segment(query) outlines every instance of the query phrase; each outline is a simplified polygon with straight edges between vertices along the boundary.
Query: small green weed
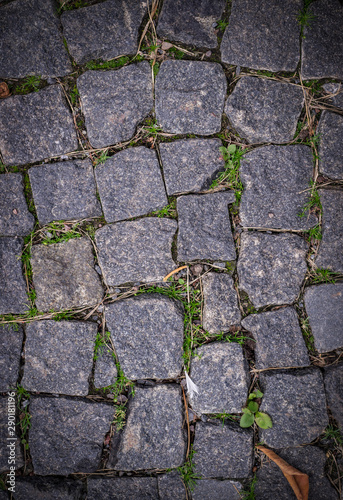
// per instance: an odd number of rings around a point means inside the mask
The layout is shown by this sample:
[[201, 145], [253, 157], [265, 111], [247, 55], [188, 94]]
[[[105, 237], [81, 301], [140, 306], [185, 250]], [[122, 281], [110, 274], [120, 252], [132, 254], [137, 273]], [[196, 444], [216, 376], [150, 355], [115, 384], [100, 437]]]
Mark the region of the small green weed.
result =
[[193, 460], [195, 452], [195, 451], [191, 445], [190, 452], [188, 458], [188, 460], [181, 466], [177, 468], [177, 469], [181, 476], [185, 484], [189, 489], [191, 491], [193, 491], [196, 484], [196, 480], [201, 479], [201, 476], [196, 474], [194, 470]]
[[168, 54], [172, 54], [174, 59], [176, 59], [180, 60], [184, 58], [185, 57], [185, 53], [182, 51], [173, 46], [174, 47], [169, 48], [168, 50]]
[[176, 208], [176, 200], [173, 200], [171, 203], [161, 209], [157, 211], [152, 212], [151, 216], [152, 215], [162, 218], [164, 217], [176, 219], [177, 215]]
[[226, 28], [229, 24], [229, 22], [224, 20], [218, 20], [217, 22], [217, 26], [221, 31], [225, 31]]
[[95, 340], [94, 355], [94, 360], [100, 359], [103, 354], [105, 348], [108, 348], [108, 344], [111, 335], [109, 331], [106, 331], [104, 337], [101, 332], [98, 332]]
[[305, 0], [303, 9], [299, 12], [297, 17], [297, 21], [301, 28], [301, 37], [305, 39], [304, 33], [304, 29], [305, 27], [310, 28], [315, 18], [315, 16], [310, 12], [308, 10], [309, 5], [314, 1], [312, 0]]
[[25, 78], [23, 82], [15, 88], [15, 93], [18, 94], [27, 94], [29, 93], [38, 91], [41, 85], [42, 81], [41, 77], [32, 75]]
[[233, 189], [235, 191], [236, 201], [239, 204], [243, 190], [243, 185], [240, 179], [239, 174], [240, 160], [244, 154], [243, 150], [235, 145], [231, 144], [228, 146], [219, 148], [225, 162], [225, 171], [219, 174], [219, 176], [215, 179], [211, 185], [211, 188], [215, 188], [221, 186]]
[[[118, 404], [118, 396], [124, 392], [128, 392], [128, 394], [134, 396], [135, 395], [134, 382], [133, 382], [126, 378], [121, 368], [119, 363], [116, 363], [117, 371], [117, 378], [115, 383], [104, 389], [109, 389], [112, 393], [114, 397], [114, 403], [117, 404], [113, 422], [116, 426], [116, 430], [119, 431], [125, 426], [126, 414], [126, 406], [127, 402]], [[116, 354], [112, 353], [114, 359]], [[106, 336], [107, 334], [110, 332], [106, 332]]]
[[255, 487], [257, 482], [257, 478], [255, 474], [249, 485], [240, 492], [242, 500], [255, 500]]
[[79, 92], [76, 85], [71, 89], [70, 94], [70, 98], [71, 102], [74, 107], [78, 105], [79, 97]]
[[315, 184], [311, 179], [310, 184], [311, 189], [309, 195], [308, 200], [298, 215], [300, 217], [304, 217], [308, 215], [308, 213], [306, 212], [313, 213], [317, 213], [322, 211], [322, 207], [319, 194]]
[[126, 412], [127, 408], [126, 407], [126, 403], [123, 403], [116, 407], [116, 412], [115, 410], [114, 418], [112, 422], [115, 426], [117, 431], [118, 432], [124, 428], [126, 421]]
[[333, 440], [338, 448], [343, 446], [343, 437], [339, 429], [331, 425], [329, 425], [326, 429], [324, 433], [324, 439], [329, 440]]
[[111, 156], [108, 153], [108, 149], [101, 151], [99, 156], [96, 156], [95, 163], [94, 161], [95, 165], [96, 166], [105, 162]]
[[311, 228], [307, 231], [306, 232], [309, 241], [312, 242], [315, 240], [319, 240], [318, 241], [322, 239], [322, 235], [321, 228], [319, 224], [316, 224], [315, 226]]
[[236, 416], [228, 413], [223, 412], [225, 413], [211, 414], [208, 415], [209, 418], [218, 419], [222, 420], [222, 424], [224, 428], [225, 420], [227, 419], [234, 422], [237, 422], [239, 417]]
[[62, 5], [58, 8], [57, 13], [59, 14], [64, 11], [71, 10], [84, 7], [88, 5], [88, 2], [84, 0], [60, 0], [60, 3]]
[[68, 241], [74, 238], [78, 238], [83, 237], [79, 229], [80, 223], [71, 223], [67, 224], [62, 221], [56, 221], [58, 222], [53, 222], [45, 226], [44, 236], [43, 237], [42, 242], [44, 245], [48, 245]]
[[272, 422], [270, 417], [268, 414], [258, 411], [260, 403], [255, 400], [259, 400], [263, 397], [263, 393], [256, 388], [248, 397], [248, 401], [246, 407], [242, 408], [243, 414], [240, 420], [240, 427], [245, 428], [252, 426], [255, 422], [260, 428], [265, 429], [272, 428]]
[[151, 137], [155, 138], [162, 132], [162, 128], [157, 124], [156, 120], [154, 120], [150, 118], [148, 118], [142, 128], [143, 136], [144, 139]]
[[21, 386], [17, 383], [17, 406], [20, 412], [19, 417], [20, 420], [19, 424], [21, 433], [21, 441], [26, 451], [29, 447], [27, 439], [27, 434], [31, 426], [31, 415], [29, 414], [28, 407], [30, 399], [30, 394]]
[[309, 318], [305, 317], [307, 318], [301, 318], [300, 320], [300, 324], [304, 340], [307, 348], [310, 352], [311, 353], [315, 353], [314, 338], [312, 334], [309, 322]]
[[318, 268], [313, 271], [312, 278], [312, 282], [313, 284], [322, 283], [335, 283], [337, 278], [339, 278], [343, 276], [341, 274], [330, 270], [331, 269]]
[[122, 67], [126, 65], [130, 62], [130, 58], [127, 56], [122, 56], [122, 57], [108, 61], [93, 60], [86, 63], [85, 67], [89, 70], [97, 70], [101, 69], [105, 70], [112, 69], [117, 69]]
[[256, 74], [270, 78], [275, 77], [275, 74], [272, 72], [265, 70], [257, 70], [253, 72], [256, 73]]

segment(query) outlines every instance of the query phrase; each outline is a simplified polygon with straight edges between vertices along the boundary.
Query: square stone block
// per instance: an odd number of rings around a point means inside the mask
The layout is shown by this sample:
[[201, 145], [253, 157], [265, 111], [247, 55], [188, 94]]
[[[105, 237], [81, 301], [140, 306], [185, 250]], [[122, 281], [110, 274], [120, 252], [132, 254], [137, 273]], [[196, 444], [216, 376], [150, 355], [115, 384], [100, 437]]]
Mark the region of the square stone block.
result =
[[170, 143], [160, 143], [159, 146], [167, 192], [169, 196], [189, 192], [199, 192], [208, 190], [212, 182], [216, 177], [219, 172], [225, 170], [225, 163], [222, 157], [219, 148], [223, 145], [219, 139], [184, 139], [174, 141]]
[[188, 134], [211, 135], [219, 132], [221, 128], [221, 121], [227, 86], [226, 77], [220, 64], [197, 61], [166, 60], [162, 63], [156, 79], [155, 91], [156, 101], [155, 108], [157, 121], [164, 131], [173, 134]]
[[[13, 457], [13, 451], [12, 452], [12, 457], [11, 456], [11, 450], [13, 450], [13, 444], [14, 444], [14, 447], [16, 463], [15, 464], [16, 470], [20, 468], [24, 465], [22, 450], [20, 445], [20, 441], [19, 437], [15, 436], [9, 436], [8, 416], [9, 412], [9, 407], [13, 408], [12, 401], [8, 407], [9, 399], [10, 398], [1, 396], [0, 399], [0, 473], [10, 470], [10, 466], [8, 462], [8, 459]], [[13, 440], [8, 440], [9, 437], [13, 437]], [[12, 444], [11, 448], [8, 445], [8, 444]]]
[[23, 246], [23, 239], [18, 237], [0, 237], [0, 314], [20, 314], [26, 312], [29, 307], [29, 301], [26, 292], [26, 286], [23, 275], [22, 268], [21, 257]]
[[215, 343], [202, 346], [196, 349], [197, 356], [192, 358], [191, 365], [191, 376], [192, 380], [197, 386], [199, 390], [198, 394], [194, 392], [191, 401], [193, 409], [198, 413], [241, 413], [241, 409], [244, 405], [248, 396], [249, 382], [248, 366], [243, 354], [242, 347], [236, 343]]
[[25, 95], [17, 95], [0, 101], [0, 149], [5, 164], [12, 165], [20, 165], [37, 162], [50, 157], [64, 154], [78, 148], [77, 138], [71, 113], [67, 105], [60, 85], [53, 85], [33, 93]]
[[309, 443], [318, 437], [328, 425], [324, 387], [322, 374], [318, 368], [278, 372], [274, 371], [261, 373], [260, 378], [264, 395], [260, 410], [267, 413], [272, 418], [273, 427], [265, 430], [260, 429], [260, 437], [269, 447], [276, 448], [296, 446]]
[[181, 393], [179, 388], [173, 385], [164, 386], [161, 385], [146, 389], [139, 388], [135, 389], [135, 395], [129, 404], [129, 411], [126, 425], [121, 440], [119, 449], [112, 448], [107, 467], [122, 471], [175, 468], [181, 466], [185, 458], [186, 448], [185, 435], [183, 429], [183, 406]]
[[128, 500], [138, 499], [141, 500], [160, 500], [157, 485], [157, 479], [153, 477], [100, 477], [102, 478], [89, 477], [87, 480], [87, 500], [115, 500], [113, 499]]
[[324, 368], [324, 377], [325, 391], [327, 399], [328, 405], [334, 418], [337, 422], [340, 428], [341, 432], [343, 431], [343, 364], [329, 366]]
[[55, 3], [50, 0], [16, 0], [0, 7], [0, 17], [2, 21], [0, 28], [0, 78], [21, 78], [32, 74], [41, 76], [44, 78], [56, 76], [64, 76], [73, 70], [66, 50], [63, 43], [63, 39], [59, 29], [59, 21], [55, 13]]
[[40, 224], [46, 224], [52, 221], [61, 220], [71, 220], [95, 217], [100, 217], [102, 213], [100, 205], [96, 197], [96, 187], [92, 165], [89, 160], [74, 160], [72, 161], [60, 162], [48, 165], [44, 165], [32, 168], [28, 171], [37, 214]]
[[105, 216], [106, 222], [115, 222], [146, 214], [155, 210], [161, 209], [168, 204], [160, 167], [157, 158], [156, 152], [143, 147], [137, 147], [124, 150], [118, 153], [96, 168], [95, 173], [101, 201]]
[[93, 247], [87, 237], [72, 239], [66, 242], [49, 245], [36, 245], [32, 247], [31, 260], [33, 275], [33, 281], [37, 296], [36, 301], [37, 308], [42, 311], [59, 310], [94, 305], [101, 301], [103, 294], [103, 290], [99, 276], [94, 267]]
[[311, 286], [305, 289], [305, 305], [316, 349], [321, 353], [331, 351], [335, 349], [343, 347], [343, 282], [333, 284], [324, 284], [317, 286]]
[[244, 187], [240, 208], [240, 215], [242, 226], [249, 227], [300, 230], [306, 230], [318, 223], [318, 218], [306, 211], [303, 217], [299, 217], [309, 198], [309, 189], [313, 168], [313, 156], [310, 147], [299, 145], [291, 146], [267, 146], [256, 149], [245, 155], [241, 162], [240, 177]]
[[177, 210], [179, 218], [179, 229], [177, 241], [177, 248], [178, 260], [182, 262], [205, 259], [209, 259], [215, 261], [227, 261], [236, 259], [236, 254], [234, 242], [232, 234], [228, 208], [228, 204], [234, 203], [235, 197], [232, 191], [207, 194], [199, 196], [195, 195], [182, 196], [177, 199]]
[[0, 325], [0, 392], [6, 392], [16, 387], [18, 379], [22, 347], [23, 339], [23, 328], [19, 325], [16, 327], [10, 324]]
[[322, 238], [315, 263], [320, 268], [328, 268], [335, 272], [343, 273], [343, 249], [342, 245], [343, 233], [343, 192], [334, 190], [320, 190], [320, 197], [323, 210]]
[[70, 52], [75, 61], [79, 64], [86, 62], [91, 59], [101, 58], [105, 60], [112, 59], [125, 54], [135, 54], [138, 47], [138, 31], [144, 15], [146, 11], [146, 2], [139, 0], [109, 0], [104, 2], [86, 7], [64, 12], [61, 17], [61, 21], [63, 28], [63, 33], [66, 39], [68, 46]]
[[198, 422], [196, 426], [194, 445], [195, 454], [193, 460], [195, 472], [205, 478], [223, 478], [240, 479], [249, 477], [251, 473], [253, 454], [253, 431], [240, 428], [238, 424], [227, 423], [223, 425], [221, 421], [212, 421], [209, 423]]
[[299, 293], [305, 275], [307, 270], [306, 257], [308, 246], [304, 239], [294, 234], [273, 234], [244, 232], [241, 236], [241, 249], [237, 267], [240, 288], [246, 292], [255, 307], [259, 308], [269, 304], [280, 305], [293, 303]]
[[17, 477], [16, 480], [15, 490], [16, 500], [78, 500], [82, 497], [83, 483], [80, 481], [71, 480], [54, 477], [29, 477]]
[[242, 326], [253, 334], [253, 336], [256, 341], [254, 352], [255, 352], [255, 365], [257, 369], [277, 368], [300, 366], [308, 366], [310, 362], [307, 349], [302, 334], [296, 312], [292, 307], [288, 307], [276, 311], [266, 312], [259, 314], [253, 314], [247, 317], [242, 320]]
[[27, 204], [25, 198], [24, 193], [23, 178], [21, 173], [9, 173], [0, 175], [0, 236], [24, 236], [30, 233], [34, 225], [34, 217], [28, 210]]
[[25, 356], [24, 374], [21, 385], [28, 391], [80, 396], [89, 394], [89, 380], [93, 365], [94, 343], [97, 332], [97, 324], [77, 321], [49, 321], [37, 321], [27, 324], [26, 329]]
[[107, 71], [87, 71], [78, 78], [77, 85], [80, 95], [89, 140], [94, 148], [101, 148], [128, 140], [134, 135], [137, 124], [143, 120], [150, 112], [153, 106], [153, 100], [151, 74], [151, 68], [147, 61], [136, 64], [132, 64], [117, 70]]
[[99, 467], [105, 433], [109, 432], [114, 413], [113, 405], [101, 403], [91, 403], [80, 400], [74, 400], [48, 397], [44, 398], [38, 397], [32, 397], [30, 403], [31, 425], [29, 439], [30, 450], [35, 473], [40, 476], [55, 475], [65, 476], [73, 473], [80, 472], [90, 473], [96, 471]]
[[99, 263], [103, 272], [104, 279], [108, 286], [113, 286], [129, 282], [152, 282], [161, 281], [175, 266], [171, 253], [172, 241], [177, 228], [176, 221], [164, 218], [145, 218], [136, 221], [120, 222], [112, 225], [108, 225], [96, 231], [95, 239], [98, 249]]
[[105, 309], [107, 327], [110, 332], [120, 365], [126, 377], [133, 380], [140, 379], [164, 379], [175, 378], [180, 375], [183, 362], [182, 358], [184, 330], [184, 309], [182, 303], [159, 294], [145, 294], [138, 297], [125, 299], [108, 305]]
[[193, 492], [192, 493], [192, 500], [212, 500], [214, 499], [219, 500], [240, 500], [242, 497], [240, 493], [242, 486], [240, 483], [226, 480], [206, 479], [201, 479], [196, 481], [196, 484]]

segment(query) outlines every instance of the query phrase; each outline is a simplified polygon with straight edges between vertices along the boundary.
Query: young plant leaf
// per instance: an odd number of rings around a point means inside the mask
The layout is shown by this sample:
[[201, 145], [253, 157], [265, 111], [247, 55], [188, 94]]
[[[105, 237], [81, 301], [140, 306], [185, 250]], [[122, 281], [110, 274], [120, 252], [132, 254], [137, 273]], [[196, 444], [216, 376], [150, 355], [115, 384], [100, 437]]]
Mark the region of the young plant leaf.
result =
[[263, 429], [273, 428], [272, 427], [272, 422], [270, 417], [268, 414], [261, 412], [257, 412], [255, 415], [256, 422], [259, 427]]
[[247, 406], [249, 410], [253, 413], [256, 413], [257, 412], [259, 407], [258, 403], [254, 402], [255, 401], [250, 401]]
[[236, 153], [235, 152], [237, 148], [236, 147], [236, 145], [231, 144], [227, 147], [227, 152], [230, 154]]
[[[246, 428], [251, 426], [254, 422], [254, 414], [250, 412], [247, 408], [243, 408], [244, 413], [241, 418], [240, 421], [240, 425], [242, 428]], [[248, 410], [249, 411], [244, 411], [244, 410]]]
[[256, 398], [257, 397], [255, 393], [253, 392], [254, 393], [250, 393], [248, 397], [249, 400], [252, 400]]
[[261, 398], [263, 397], [263, 393], [257, 389], [255, 389], [254, 392], [255, 393], [257, 398]]

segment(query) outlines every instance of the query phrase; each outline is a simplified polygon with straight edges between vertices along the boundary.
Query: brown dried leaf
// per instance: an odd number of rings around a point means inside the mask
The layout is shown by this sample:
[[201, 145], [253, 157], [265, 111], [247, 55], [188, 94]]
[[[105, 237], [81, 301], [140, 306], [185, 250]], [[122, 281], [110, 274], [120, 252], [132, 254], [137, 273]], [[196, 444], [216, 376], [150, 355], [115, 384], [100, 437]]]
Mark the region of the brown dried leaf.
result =
[[5, 98], [9, 96], [10, 96], [10, 92], [8, 86], [5, 82], [1, 82], [0, 85], [0, 98]]

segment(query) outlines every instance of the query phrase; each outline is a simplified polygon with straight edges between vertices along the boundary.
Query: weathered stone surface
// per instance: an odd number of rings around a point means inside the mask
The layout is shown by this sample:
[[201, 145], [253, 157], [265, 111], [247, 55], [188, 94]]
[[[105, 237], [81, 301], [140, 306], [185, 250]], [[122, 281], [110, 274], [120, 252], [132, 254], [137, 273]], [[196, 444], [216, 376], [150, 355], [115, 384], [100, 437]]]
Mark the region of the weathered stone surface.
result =
[[281, 71], [295, 71], [299, 60], [300, 49], [299, 44], [300, 26], [297, 20], [298, 13], [303, 7], [302, 0], [291, 0], [281, 3], [277, 0], [233, 0], [229, 23], [225, 31], [221, 46], [222, 61], [226, 63], [251, 68], [276, 72]]
[[59, 30], [57, 17], [54, 11], [54, 3], [50, 0], [17, 0], [1, 7], [0, 14], [2, 21], [0, 29], [0, 78], [20, 78], [32, 74], [44, 77], [53, 76], [63, 76], [72, 71], [72, 67]]
[[127, 477], [123, 478], [113, 477], [94, 478], [90, 477], [87, 480], [88, 489], [87, 500], [97, 500], [101, 497], [101, 500], [111, 500], [115, 499], [126, 500], [138, 499], [147, 500], [158, 500], [160, 499], [157, 486], [157, 479], [153, 477]]
[[25, 312], [28, 308], [28, 298], [26, 294], [26, 287], [23, 275], [20, 257], [21, 257], [23, 245], [23, 239], [18, 237], [0, 237], [0, 314], [6, 314], [10, 313], [15, 314], [20, 314]]
[[165, 190], [156, 152], [143, 147], [125, 149], [107, 160], [104, 164], [97, 167], [95, 173], [101, 201], [105, 216], [106, 222], [114, 222], [146, 214], [152, 211], [157, 210], [167, 205], [168, 201]]
[[34, 470], [37, 475], [66, 475], [76, 472], [93, 472], [98, 468], [102, 450], [103, 440], [110, 427], [114, 412], [113, 405], [98, 403], [90, 403], [78, 400], [74, 401], [61, 398], [46, 398], [32, 397], [30, 401], [31, 426], [30, 430], [29, 441]]
[[162, 160], [164, 176], [168, 195], [172, 195], [190, 192], [199, 192], [208, 190], [212, 182], [218, 173], [225, 169], [225, 163], [219, 150], [223, 143], [218, 139], [185, 139], [175, 141], [171, 143], [160, 143], [159, 147]]
[[184, 461], [186, 449], [185, 437], [182, 428], [183, 420], [181, 392], [178, 387], [170, 385], [166, 386], [160, 385], [148, 389], [136, 388], [134, 397], [130, 402], [129, 411], [126, 425], [123, 434], [119, 449], [112, 449], [107, 467], [125, 471], [130, 470], [175, 468], [181, 465]]
[[199, 393], [193, 393], [191, 400], [193, 409], [198, 413], [240, 413], [248, 395], [248, 382], [249, 378], [248, 371], [248, 367], [243, 355], [242, 347], [236, 343], [218, 343], [217, 342], [197, 348], [197, 357], [193, 357], [191, 363], [191, 375], [192, 381], [196, 384], [199, 389]]
[[234, 192], [221, 192], [199, 196], [197, 195], [182, 196], [177, 199], [177, 208], [179, 219], [179, 229], [177, 242], [178, 261], [191, 261], [200, 259], [221, 260], [223, 261], [234, 260], [236, 257], [235, 247], [232, 235], [228, 209], [228, 204], [233, 203], [235, 200]]
[[305, 289], [305, 305], [316, 349], [321, 353], [326, 352], [343, 347], [343, 331], [342, 327], [343, 321], [343, 283], [338, 283], [334, 284], [324, 284], [317, 286], [312, 286]]
[[24, 188], [22, 174], [18, 173], [9, 173], [0, 175], [0, 236], [25, 236], [33, 229], [34, 223], [34, 217], [28, 210], [23, 190]]
[[321, 434], [328, 424], [323, 378], [318, 368], [313, 369], [297, 370], [289, 372], [267, 372], [260, 374], [260, 378], [264, 395], [260, 409], [270, 415], [274, 426], [266, 430], [260, 429], [260, 436], [267, 445], [273, 448], [289, 447], [311, 442]]
[[37, 245], [32, 247], [31, 260], [34, 286], [37, 294], [36, 303], [38, 309], [42, 311], [69, 309], [75, 307], [89, 306], [98, 303], [102, 299], [103, 291], [100, 279], [94, 268], [93, 246], [87, 238], [76, 238], [68, 241], [51, 245]]
[[310, 363], [306, 347], [299, 324], [299, 321], [295, 310], [291, 307], [275, 311], [262, 313], [257, 315], [253, 314], [242, 320], [242, 326], [253, 334], [256, 341], [255, 348], [255, 365], [257, 369], [261, 369], [281, 367], [308, 366]]
[[120, 365], [126, 377], [133, 380], [149, 378], [154, 379], [162, 379], [175, 378], [180, 375], [182, 367], [182, 355], [184, 327], [183, 307], [181, 303], [159, 294], [148, 294], [112, 303], [105, 308], [107, 328], [110, 332]]
[[147, 61], [136, 64], [132, 64], [118, 70], [106, 71], [87, 71], [77, 79], [77, 86], [79, 91], [89, 139], [93, 147], [100, 148], [128, 140], [134, 135], [136, 125], [148, 115], [153, 106], [153, 101], [151, 75], [151, 69]]
[[250, 233], [244, 232], [241, 236], [241, 249], [237, 267], [240, 288], [248, 294], [255, 307], [262, 307], [269, 304], [279, 305], [293, 302], [298, 294], [307, 269], [306, 261], [307, 243], [300, 237], [293, 234], [280, 234]]
[[327, 190], [320, 190], [320, 197], [323, 209], [323, 221], [322, 232], [323, 234], [316, 261], [316, 265], [320, 268], [328, 268], [336, 272], [343, 272], [343, 253], [342, 249], [343, 229], [343, 191]]
[[117, 371], [116, 364], [111, 352], [105, 347], [102, 353], [98, 354], [95, 365], [94, 378], [94, 386], [97, 388], [101, 388], [106, 387], [114, 383], [117, 376]]
[[16, 478], [15, 495], [16, 500], [80, 500], [82, 497], [83, 484], [79, 481], [75, 481], [53, 477], [46, 478], [42, 477], [28, 477], [22, 478]]
[[343, 174], [342, 158], [343, 154], [343, 144], [341, 139], [343, 135], [343, 116], [332, 112], [324, 111], [321, 116], [317, 132], [320, 138], [319, 153], [319, 168], [321, 173], [334, 180], [343, 179]]
[[164, 500], [187, 500], [186, 491], [184, 483], [179, 474], [175, 470], [168, 473], [158, 476], [158, 486], [160, 498]]
[[242, 487], [240, 483], [231, 481], [225, 480], [220, 481], [215, 479], [204, 479], [200, 480], [197, 480], [194, 490], [192, 493], [192, 500], [212, 500], [214, 499], [219, 500], [240, 500], [241, 498], [240, 491]]
[[329, 366], [324, 368], [324, 379], [325, 389], [328, 405], [330, 409], [333, 416], [339, 425], [342, 432], [343, 428], [343, 364]]
[[92, 164], [89, 160], [74, 160], [72, 161], [62, 162], [34, 167], [28, 170], [37, 214], [40, 224], [46, 224], [55, 220], [70, 220], [94, 217], [100, 217], [102, 213], [100, 205], [96, 197], [96, 188]]
[[161, 281], [175, 266], [171, 253], [172, 240], [177, 228], [176, 222], [172, 220], [163, 218], [147, 218], [134, 221], [122, 222], [99, 229], [95, 236], [99, 257], [99, 261], [107, 286], [113, 286], [128, 282], [142, 281], [146, 282]]
[[322, 86], [322, 87], [326, 93], [331, 94], [335, 94], [327, 101], [329, 104], [333, 104], [336, 107], [343, 109], [343, 87], [342, 83], [327, 83]]
[[299, 230], [308, 229], [318, 222], [316, 217], [307, 211], [303, 217], [299, 216], [308, 200], [309, 194], [308, 190], [313, 170], [313, 156], [310, 147], [299, 145], [291, 146], [267, 146], [259, 148], [245, 155], [240, 168], [240, 177], [244, 187], [240, 208], [240, 216], [243, 227], [256, 227]]
[[36, 162], [52, 156], [60, 155], [77, 149], [78, 144], [71, 114], [67, 106], [61, 89], [59, 85], [52, 85], [39, 91], [26, 95], [17, 95], [0, 101], [0, 148], [5, 164], [12, 165], [19, 165]]
[[228, 99], [225, 106], [225, 112], [236, 131], [243, 137], [252, 143], [267, 142], [284, 143], [292, 140], [296, 131], [297, 122], [304, 102], [304, 97], [302, 89], [298, 86], [257, 77], [242, 77], [238, 82]]
[[221, 121], [227, 85], [226, 79], [223, 69], [219, 64], [199, 61], [177, 61], [167, 60], [161, 64], [161, 67], [156, 79], [155, 91], [156, 101], [155, 107], [157, 121], [164, 131], [175, 134], [188, 134], [211, 135], [219, 132], [221, 128]]
[[136, 53], [138, 46], [138, 30], [142, 21], [146, 8], [146, 3], [142, 0], [109, 0], [105, 2], [87, 7], [64, 12], [61, 17], [63, 32], [72, 56], [78, 64], [83, 63], [91, 59], [101, 58], [105, 60], [112, 59], [120, 55]]
[[[329, 481], [325, 476], [324, 469], [326, 458], [324, 452], [318, 448], [313, 446], [304, 446], [306, 447], [290, 448], [275, 451], [285, 461], [302, 472], [308, 474], [309, 478], [309, 498], [315, 500], [337, 500], [337, 495]], [[268, 459], [257, 473], [257, 482], [255, 486], [255, 496], [256, 500], [274, 500], [277, 498], [281, 500], [288, 500], [294, 497], [294, 493], [287, 480], [277, 465]]]
[[215, 31], [216, 23], [221, 17], [225, 8], [225, 0], [219, 0], [215, 2], [208, 0], [166, 0], [163, 5], [158, 24], [157, 29], [158, 36], [166, 38], [171, 41], [175, 41], [202, 47], [217, 48], [217, 35]]
[[[9, 436], [8, 417], [8, 397], [0, 397], [0, 473], [10, 470], [10, 466], [8, 463], [10, 456], [10, 448], [6, 445], [15, 443], [15, 456], [16, 462], [15, 464], [16, 470], [20, 468], [24, 465], [22, 452], [20, 445], [20, 439], [18, 438], [14, 441], [8, 441]], [[17, 436], [11, 436], [14, 438]]]
[[239, 324], [241, 319], [240, 309], [239, 311], [237, 296], [232, 278], [227, 274], [209, 273], [203, 277], [202, 281], [203, 287], [204, 302], [203, 309], [203, 327], [210, 333], [217, 333], [229, 330], [230, 326]]
[[88, 395], [89, 381], [93, 365], [94, 343], [97, 331], [97, 324], [77, 321], [58, 321], [49, 320], [29, 323], [26, 327], [25, 358], [24, 375], [21, 383], [28, 391], [63, 394], [68, 395]]
[[253, 431], [240, 428], [238, 424], [225, 423], [224, 427], [221, 421], [213, 421], [205, 424], [201, 422], [197, 423], [196, 428], [194, 446], [195, 454], [193, 460], [195, 472], [206, 478], [215, 477], [219, 477], [235, 479], [246, 478], [251, 474], [253, 449]]
[[8, 324], [0, 326], [0, 392], [6, 392], [13, 388], [15, 388], [17, 384], [19, 373], [20, 359], [23, 340], [23, 330], [21, 326], [14, 327], [13, 325]]
[[308, 26], [304, 26], [304, 38], [302, 42], [302, 60], [301, 73], [303, 79], [332, 78], [343, 79], [343, 34], [342, 30], [343, 16], [343, 7], [338, 0], [321, 0], [308, 7], [307, 11], [310, 18]]

